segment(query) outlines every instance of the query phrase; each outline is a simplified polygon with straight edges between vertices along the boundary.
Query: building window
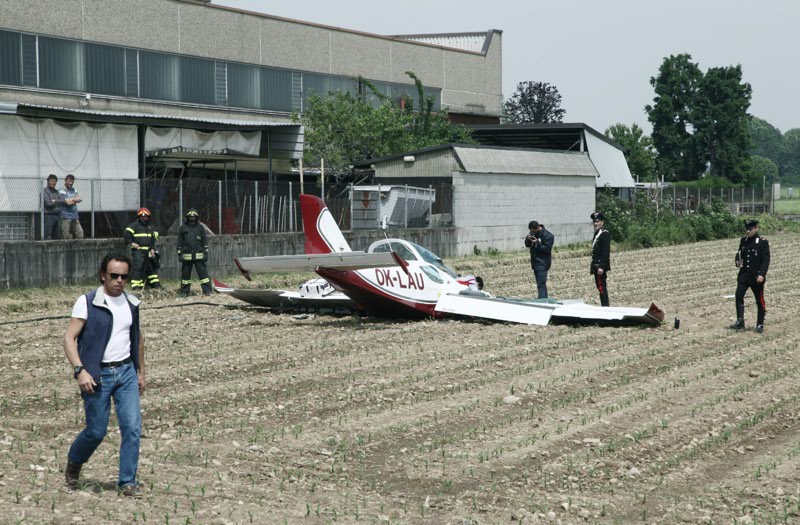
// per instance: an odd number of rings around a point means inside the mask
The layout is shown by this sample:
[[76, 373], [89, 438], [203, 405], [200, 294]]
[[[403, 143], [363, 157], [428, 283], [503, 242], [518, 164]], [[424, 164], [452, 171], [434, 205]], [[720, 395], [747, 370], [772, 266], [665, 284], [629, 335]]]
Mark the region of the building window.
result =
[[85, 43], [84, 48], [85, 57], [86, 91], [90, 93], [125, 96], [126, 92], [125, 48], [95, 44]]
[[39, 87], [51, 89], [81, 92], [86, 92], [85, 75], [85, 60], [83, 43], [74, 41], [58, 39], [47, 37], [38, 37], [39, 53], [38, 57], [39, 71]]
[[179, 56], [145, 51], [139, 51], [139, 66], [140, 96], [143, 98], [159, 100], [180, 101], [180, 83]]
[[[225, 106], [285, 112], [307, 108], [309, 95], [313, 93], [323, 97], [332, 92], [345, 92], [368, 101], [375, 107], [382, 101], [355, 78], [219, 61], [172, 54], [0, 30], [0, 84], [33, 86], [47, 89], [216, 106]], [[412, 85], [375, 81], [377, 91], [396, 102], [406, 95], [415, 100], [415, 108], [419, 109], [416, 88]], [[441, 89], [424, 88], [426, 94], [434, 97], [434, 112], [441, 108]]]
[[181, 96], [180, 101], [185, 102], [208, 105], [214, 105], [216, 101], [216, 97], [215, 76], [216, 72], [215, 61], [183, 56], [179, 56]]
[[0, 84], [15, 85], [21, 85], [21, 47], [20, 34], [6, 31], [0, 31]]

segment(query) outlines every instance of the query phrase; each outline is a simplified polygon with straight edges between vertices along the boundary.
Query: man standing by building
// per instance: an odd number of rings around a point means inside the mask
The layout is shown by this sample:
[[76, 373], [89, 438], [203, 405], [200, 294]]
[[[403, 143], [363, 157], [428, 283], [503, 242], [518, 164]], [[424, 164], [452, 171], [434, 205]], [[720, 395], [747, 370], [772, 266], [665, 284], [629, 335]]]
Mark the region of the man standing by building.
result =
[[[60, 211], [61, 239], [83, 239], [84, 233], [80, 224], [77, 206], [82, 200], [76, 189], [73, 187], [75, 179], [74, 175], [69, 174], [65, 177], [64, 186], [59, 192], [63, 200]], [[72, 204], [68, 204], [71, 200]]]
[[144, 344], [140, 329], [138, 299], [125, 293], [124, 288], [131, 269], [131, 260], [121, 255], [106, 255], [101, 263], [99, 273], [102, 286], [76, 299], [63, 342], [65, 354], [70, 363], [84, 402], [86, 426], [71, 445], [65, 470], [66, 481], [71, 486], [77, 486], [82, 466], [88, 461], [106, 435], [110, 414], [110, 403], [113, 399], [121, 433], [118, 490], [127, 497], [140, 498], [142, 494], [136, 482], [141, 434], [140, 397], [145, 388]]
[[61, 206], [64, 200], [56, 188], [58, 178], [54, 173], [47, 176], [47, 183], [42, 192], [43, 217], [44, 227], [43, 240], [55, 240], [60, 239], [60, 216]]
[[144, 290], [146, 281], [148, 286], [158, 289], [162, 289], [157, 272], [156, 245], [158, 238], [158, 233], [149, 223], [151, 213], [147, 208], [143, 207], [137, 211], [137, 219], [127, 227], [124, 233], [125, 241], [129, 244], [131, 251], [132, 268], [131, 273], [131, 290]]
[[745, 220], [746, 236], [742, 238], [734, 260], [739, 270], [735, 298], [737, 321], [729, 327], [732, 329], [741, 330], [745, 328], [744, 317], [744, 298], [748, 288], [752, 290], [755, 297], [757, 308], [757, 319], [755, 331], [762, 334], [766, 310], [764, 295], [765, 281], [770, 262], [770, 252], [768, 240], [758, 235], [759, 224], [757, 220]]
[[547, 283], [547, 275], [552, 263], [552, 248], [554, 244], [554, 236], [536, 221], [529, 222], [529, 232], [524, 241], [525, 246], [530, 249], [531, 261], [531, 265], [534, 273], [539, 299], [548, 298]]
[[198, 219], [198, 212], [192, 207], [186, 214], [186, 220], [179, 230], [177, 242], [178, 259], [182, 266], [180, 295], [188, 298], [190, 291], [192, 270], [193, 266], [196, 268], [203, 294], [208, 296], [212, 294], [212, 290], [206, 264], [208, 260], [208, 247], [207, 232]]
[[602, 307], [609, 307], [609, 299], [607, 287], [607, 275], [610, 270], [610, 248], [611, 236], [609, 232], [604, 229], [604, 222], [605, 218], [603, 214], [599, 212], [594, 212], [591, 215], [595, 232], [592, 242], [592, 256], [590, 268], [590, 273], [594, 276], [595, 284], [599, 293]]

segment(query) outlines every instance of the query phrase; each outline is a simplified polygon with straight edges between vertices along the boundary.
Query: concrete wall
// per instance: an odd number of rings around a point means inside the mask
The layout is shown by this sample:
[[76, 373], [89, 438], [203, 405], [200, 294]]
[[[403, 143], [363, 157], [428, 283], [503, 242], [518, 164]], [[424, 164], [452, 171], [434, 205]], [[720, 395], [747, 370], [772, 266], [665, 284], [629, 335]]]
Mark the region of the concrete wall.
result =
[[[458, 113], [499, 116], [502, 108], [502, 62], [501, 33], [494, 32], [486, 55], [292, 20], [216, 6], [206, 6], [171, 0], [1, 0], [0, 5], [0, 28], [122, 46], [335, 75], [362, 76], [373, 80], [414, 84], [405, 74], [406, 69], [415, 71], [426, 85], [442, 89], [442, 105]], [[79, 108], [78, 97], [38, 93], [31, 99], [17, 100], [17, 95], [25, 90], [2, 88], [0, 94], [1, 100], [54, 105]], [[154, 105], [178, 106], [167, 103], [149, 103], [137, 108], [132, 103], [100, 96], [93, 97], [89, 108], [117, 111], [145, 111]], [[187, 116], [206, 118], [218, 117], [217, 111], [209, 108], [194, 108]]]
[[[96, 279], [99, 263], [103, 256], [109, 253], [127, 253], [124, 241], [120, 239], [108, 239], [94, 240], [89, 239], [78, 241], [69, 240], [40, 242], [29, 241], [13, 242], [0, 242], [0, 289], [37, 287], [90, 282]], [[304, 236], [301, 232], [285, 234], [231, 235], [210, 237], [210, 256], [209, 267], [212, 277], [235, 273], [236, 269], [232, 259], [236, 257], [271, 255], [303, 254]], [[457, 234], [454, 228], [438, 228], [434, 229], [382, 230], [363, 230], [343, 232], [354, 250], [366, 250], [371, 243], [384, 238], [384, 233], [390, 237], [403, 238], [426, 247], [443, 257], [455, 257], [455, 241]], [[159, 245], [162, 267], [159, 273], [160, 277], [168, 279], [178, 279], [180, 270], [175, 250], [175, 237], [162, 237]]]
[[555, 235], [557, 246], [591, 240], [592, 228], [589, 217], [595, 206], [595, 186], [593, 177], [579, 176], [526, 175], [508, 174], [486, 174], [453, 172], [453, 212], [454, 224], [458, 226], [457, 255], [470, 255], [476, 246], [482, 250], [494, 248], [504, 252], [522, 249], [524, 236], [528, 233], [527, 224], [532, 220], [537, 220]]

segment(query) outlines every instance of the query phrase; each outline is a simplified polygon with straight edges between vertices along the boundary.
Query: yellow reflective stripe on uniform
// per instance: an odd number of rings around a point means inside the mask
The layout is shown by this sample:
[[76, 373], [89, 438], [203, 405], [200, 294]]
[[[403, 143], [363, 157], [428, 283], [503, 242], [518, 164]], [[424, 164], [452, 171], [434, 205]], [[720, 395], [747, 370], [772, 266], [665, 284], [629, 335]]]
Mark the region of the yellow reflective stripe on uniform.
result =
[[156, 238], [154, 239], [158, 239], [159, 235], [159, 234], [156, 230], [155, 232], [154, 230], [153, 235]]
[[195, 253], [196, 258], [197, 257], [201, 257], [200, 258], [204, 257], [205, 254], [203, 253]]
[[186, 285], [191, 284], [191, 280], [181, 280], [181, 284]]
[[130, 232], [131, 234], [135, 234], [135, 231], [131, 228], [126, 228], [126, 231]]
[[206, 278], [201, 280], [200, 281], [201, 284], [205, 284], [210, 282], [210, 278]]
[[192, 254], [183, 254], [182, 256], [183, 260], [191, 261], [192, 259]]
[[132, 236], [137, 237], [151, 237], [151, 233], [136, 233]]
[[144, 250], [150, 251], [148, 250], [152, 249], [149, 247], [145, 247], [141, 246], [137, 248], [133, 248], [133, 245], [132, 247], [133, 249]]

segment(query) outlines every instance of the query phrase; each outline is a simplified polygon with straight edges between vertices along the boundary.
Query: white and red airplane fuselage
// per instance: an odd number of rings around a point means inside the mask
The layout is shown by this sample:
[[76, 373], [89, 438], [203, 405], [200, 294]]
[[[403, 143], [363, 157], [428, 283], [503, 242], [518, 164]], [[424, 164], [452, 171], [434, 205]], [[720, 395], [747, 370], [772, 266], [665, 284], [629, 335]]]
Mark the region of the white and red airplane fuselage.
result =
[[[442, 294], [455, 293], [470, 289], [469, 278], [461, 279], [436, 255], [415, 243], [398, 239], [384, 239], [374, 243], [367, 249], [367, 254], [392, 254], [397, 264], [391, 266], [341, 270], [321, 265], [315, 268], [315, 272], [337, 289], [352, 299], [362, 310], [371, 315], [398, 317], [422, 317], [441, 316], [433, 310]], [[301, 195], [300, 200], [306, 238], [305, 245], [305, 255], [343, 253], [352, 251], [323, 201], [317, 197], [309, 195]]]

